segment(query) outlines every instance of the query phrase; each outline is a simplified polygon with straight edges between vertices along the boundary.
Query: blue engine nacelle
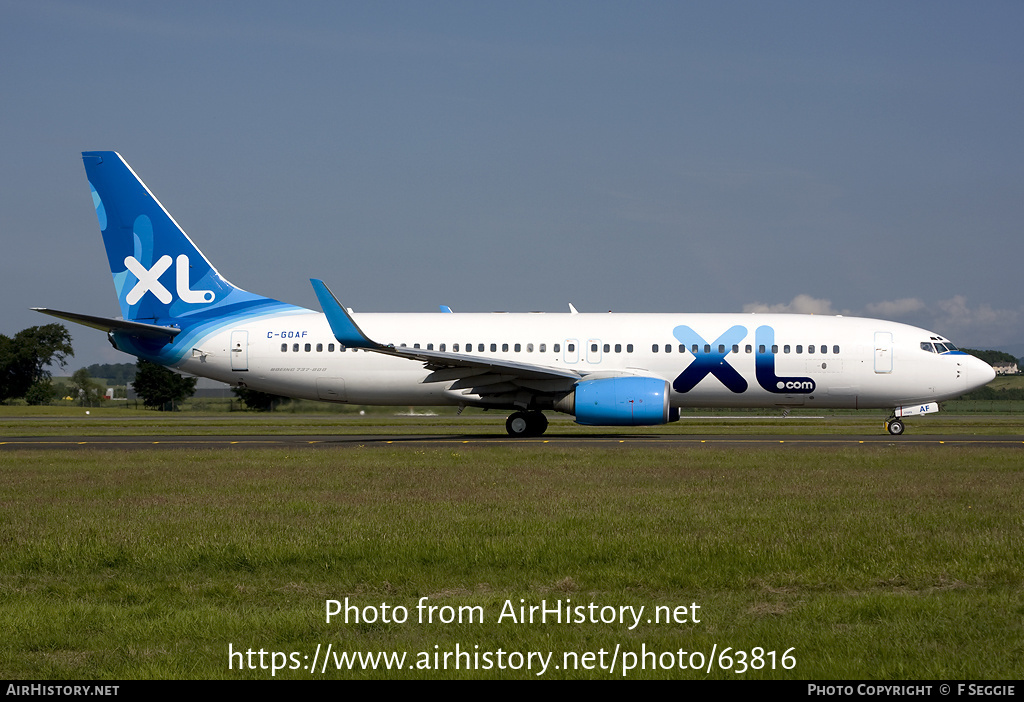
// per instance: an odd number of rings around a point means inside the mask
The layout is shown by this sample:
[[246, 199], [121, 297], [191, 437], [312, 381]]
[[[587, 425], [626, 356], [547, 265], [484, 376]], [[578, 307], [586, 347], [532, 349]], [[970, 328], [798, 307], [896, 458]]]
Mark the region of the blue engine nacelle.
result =
[[555, 408], [575, 414], [577, 424], [596, 426], [633, 426], [656, 425], [678, 420], [678, 410], [671, 407], [669, 402], [670, 386], [666, 380], [648, 377], [622, 376], [579, 381], [568, 399], [572, 398], [571, 407], [564, 401]]

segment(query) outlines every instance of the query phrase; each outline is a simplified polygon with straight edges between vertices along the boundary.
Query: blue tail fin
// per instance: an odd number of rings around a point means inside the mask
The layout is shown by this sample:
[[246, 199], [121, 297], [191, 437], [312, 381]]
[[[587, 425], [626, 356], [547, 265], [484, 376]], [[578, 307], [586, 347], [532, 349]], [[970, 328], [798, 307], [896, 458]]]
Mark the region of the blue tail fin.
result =
[[110, 151], [83, 152], [83, 159], [123, 318], [165, 324], [168, 320], [192, 317], [206, 317], [279, 303], [237, 288], [220, 275], [118, 153]]

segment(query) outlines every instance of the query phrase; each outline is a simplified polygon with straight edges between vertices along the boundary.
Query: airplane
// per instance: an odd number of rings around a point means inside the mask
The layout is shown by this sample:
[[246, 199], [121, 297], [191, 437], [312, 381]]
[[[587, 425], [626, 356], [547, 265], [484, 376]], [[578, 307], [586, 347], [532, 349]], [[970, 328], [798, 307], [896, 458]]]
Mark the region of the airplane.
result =
[[570, 313], [454, 313], [444, 305], [441, 313], [354, 313], [342, 305], [323, 281], [311, 279], [321, 312], [251, 293], [234, 286], [218, 272], [120, 155], [111, 151], [88, 151], [82, 155], [120, 307], [120, 319], [40, 308], [36, 311], [105, 331], [114, 348], [183, 373], [287, 397], [362, 405], [449, 406], [510, 410], [505, 429], [513, 437], [540, 436], [548, 426], [545, 410], [573, 415], [577, 424], [593, 426], [654, 426], [678, 420], [682, 407], [889, 409], [885, 427], [892, 436], [904, 433], [906, 417], [937, 412], [941, 402], [989, 383], [996, 374], [988, 364], [959, 350], [943, 335], [904, 324], [865, 318], [792, 314], [688, 314], [580, 313], [570, 305]]

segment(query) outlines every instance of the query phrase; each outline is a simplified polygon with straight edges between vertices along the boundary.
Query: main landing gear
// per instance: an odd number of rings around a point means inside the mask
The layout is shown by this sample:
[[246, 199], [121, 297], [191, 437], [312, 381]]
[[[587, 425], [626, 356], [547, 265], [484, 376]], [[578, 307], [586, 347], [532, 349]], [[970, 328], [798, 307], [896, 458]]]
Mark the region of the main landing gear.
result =
[[890, 417], [885, 424], [887, 431], [892, 435], [897, 436], [902, 434], [905, 429], [905, 425], [901, 419], [894, 417]]
[[542, 435], [546, 430], [548, 425], [548, 421], [543, 413], [539, 411], [516, 411], [506, 419], [506, 429], [508, 434], [513, 437], [532, 437]]

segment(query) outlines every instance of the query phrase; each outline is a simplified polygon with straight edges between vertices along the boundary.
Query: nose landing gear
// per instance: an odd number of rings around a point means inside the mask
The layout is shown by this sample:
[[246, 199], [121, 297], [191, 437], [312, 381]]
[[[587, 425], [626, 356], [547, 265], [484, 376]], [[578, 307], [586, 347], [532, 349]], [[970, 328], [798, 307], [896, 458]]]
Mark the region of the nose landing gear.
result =
[[902, 434], [905, 430], [905, 426], [902, 420], [895, 417], [890, 417], [885, 424], [886, 430], [892, 435], [897, 436]]

